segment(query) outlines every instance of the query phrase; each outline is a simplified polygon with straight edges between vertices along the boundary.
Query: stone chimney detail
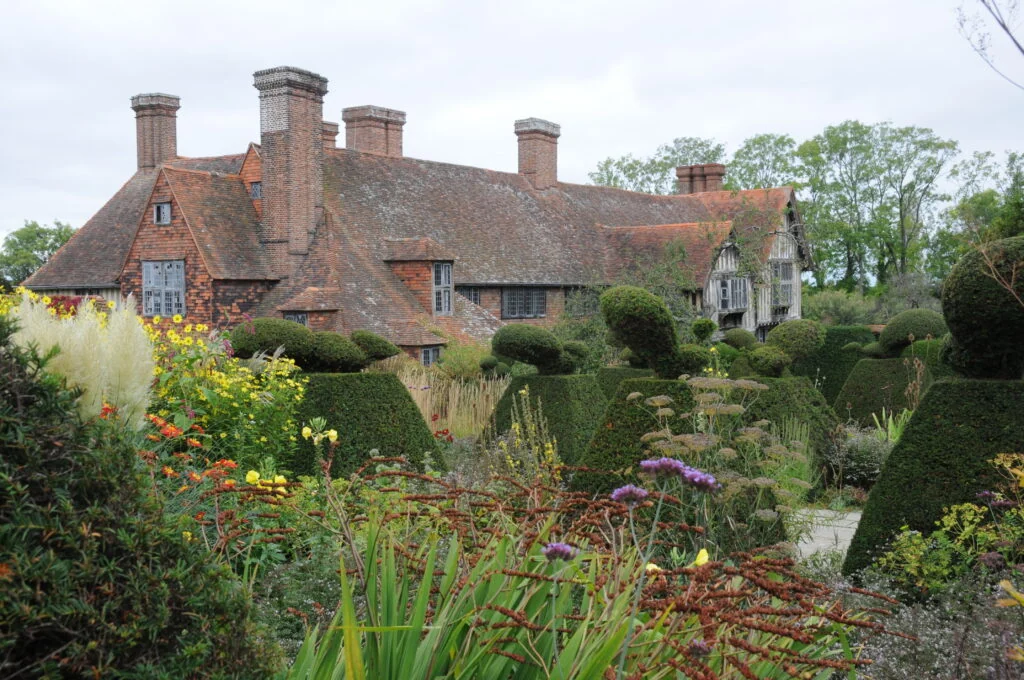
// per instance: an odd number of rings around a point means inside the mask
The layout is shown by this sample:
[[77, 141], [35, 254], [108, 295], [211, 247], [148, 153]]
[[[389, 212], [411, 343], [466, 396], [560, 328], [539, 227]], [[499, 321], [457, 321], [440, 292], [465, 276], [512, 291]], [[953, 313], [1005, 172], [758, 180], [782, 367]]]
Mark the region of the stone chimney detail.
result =
[[277, 274], [284, 277], [294, 273], [308, 252], [310, 237], [323, 213], [323, 155], [324, 143], [323, 98], [327, 91], [327, 80], [318, 74], [292, 67], [283, 66], [255, 72], [254, 85], [259, 92], [261, 144], [263, 233], [262, 238]]
[[342, 119], [345, 124], [346, 140], [346, 149], [396, 158], [403, 156], [403, 127], [406, 122], [406, 112], [376, 106], [369, 105], [346, 108], [342, 110]]
[[726, 171], [726, 166], [722, 164], [712, 163], [676, 167], [678, 194], [686, 194], [719, 191], [723, 190], [723, 184]]
[[131, 106], [136, 115], [137, 151], [138, 169], [155, 168], [164, 162], [177, 157], [176, 136], [176, 113], [180, 106], [180, 97], [159, 93], [137, 94], [131, 98]]
[[339, 124], [333, 122], [323, 121], [323, 143], [324, 149], [332, 149], [336, 148], [336, 139], [339, 133]]
[[515, 121], [515, 132], [518, 138], [518, 172], [527, 178], [536, 189], [545, 189], [557, 184], [557, 140], [560, 135], [560, 125], [536, 118], [529, 118]]

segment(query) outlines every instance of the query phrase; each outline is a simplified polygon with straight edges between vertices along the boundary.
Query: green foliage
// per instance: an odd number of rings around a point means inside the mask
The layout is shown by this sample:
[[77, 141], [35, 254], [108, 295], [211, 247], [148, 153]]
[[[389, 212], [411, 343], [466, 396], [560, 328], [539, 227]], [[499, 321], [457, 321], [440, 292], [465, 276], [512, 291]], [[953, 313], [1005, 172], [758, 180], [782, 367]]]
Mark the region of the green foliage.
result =
[[397, 346], [378, 335], [372, 332], [365, 330], [355, 330], [350, 335], [351, 341], [357, 345], [370, 361], [378, 361], [386, 359], [399, 354], [400, 350]]
[[[360, 467], [375, 448], [383, 456], [403, 456], [418, 468], [423, 469], [426, 454], [431, 455], [431, 465], [435, 468], [443, 467], [436, 441], [407, 390], [394, 374], [386, 373], [310, 373], [305, 395], [296, 415], [300, 423], [307, 424], [315, 417], [326, 418], [326, 428], [336, 430], [338, 434], [337, 446], [333, 455], [332, 476], [345, 478]], [[319, 467], [314, 449], [310, 441], [302, 441], [293, 461], [279, 461], [279, 466], [295, 475], [318, 475]]]
[[707, 347], [697, 344], [684, 344], [679, 347], [679, 361], [678, 365], [684, 374], [698, 375], [712, 363], [712, 354]]
[[231, 331], [229, 339], [236, 356], [247, 358], [261, 352], [272, 354], [280, 347], [284, 347], [283, 356], [293, 359], [300, 367], [304, 367], [314, 357], [313, 334], [306, 326], [289, 320], [274, 318], [259, 318], [237, 326]]
[[886, 352], [883, 346], [877, 340], [863, 345], [860, 348], [860, 353], [864, 356], [872, 358], [882, 358], [886, 357]]
[[952, 368], [942, 360], [942, 348], [946, 341], [946, 336], [941, 338], [926, 340], [916, 340], [911, 344], [904, 348], [900, 355], [901, 358], [912, 359], [916, 358], [921, 360], [928, 368], [934, 379], [940, 379], [954, 375]]
[[513, 401], [526, 388], [532, 406], [538, 409], [547, 423], [547, 432], [555, 439], [559, 458], [568, 465], [574, 465], [589, 441], [604, 411], [607, 400], [594, 376], [585, 374], [548, 376], [540, 375], [515, 377], [496, 406], [490, 431], [489, 438], [500, 436], [507, 432], [512, 424]]
[[870, 489], [877, 479], [885, 460], [893, 448], [895, 441], [878, 435], [878, 430], [874, 428], [863, 428], [851, 423], [836, 432], [832, 442], [824, 451], [823, 462], [825, 466], [827, 484], [840, 487], [853, 486], [863, 489]]
[[653, 376], [653, 371], [646, 368], [638, 368], [632, 367], [607, 367], [599, 369], [596, 375], [596, 379], [602, 391], [607, 399], [612, 399], [617, 391], [620, 383], [624, 380], [638, 378], [648, 378]]
[[782, 323], [771, 330], [767, 336], [767, 344], [776, 346], [794, 360], [804, 359], [820, 350], [824, 345], [826, 332], [824, 327], [818, 322], [807, 319], [796, 319]]
[[860, 570], [880, 554], [882, 547], [906, 525], [912, 530], [928, 532], [942, 515], [944, 508], [960, 503], [973, 502], [979, 492], [996, 488], [998, 477], [989, 462], [996, 454], [1017, 450], [1024, 441], [1024, 420], [1019, 417], [1020, 405], [1024, 399], [1024, 383], [1017, 381], [991, 381], [952, 379], [936, 383], [925, 394], [901, 438], [889, 456], [872, 491], [847, 555], [843, 569], [846, 574]]
[[479, 366], [482, 371], [486, 372], [493, 371], [497, 367], [499, 362], [497, 358], [493, 355], [487, 355], [480, 360]]
[[29, 277], [47, 261], [55, 252], [69, 240], [75, 230], [69, 225], [55, 219], [53, 227], [41, 226], [35, 221], [26, 221], [24, 226], [10, 233], [4, 238], [0, 253], [0, 292], [5, 288], [12, 289]]
[[600, 298], [600, 307], [606, 323], [618, 341], [628, 347], [662, 378], [676, 378], [685, 371], [680, 359], [678, 335], [673, 318], [663, 300], [646, 290], [631, 286], [618, 286], [605, 291]]
[[485, 357], [490, 355], [491, 349], [486, 343], [471, 341], [461, 341], [456, 338], [449, 338], [438, 362], [434, 364], [433, 368], [451, 379], [460, 380], [476, 380], [484, 376], [481, 363]]
[[749, 359], [749, 353], [745, 352], [741, 352], [730, 364], [728, 372], [731, 379], [737, 379], [751, 377], [757, 375], [752, 366]]
[[644, 159], [638, 159], [629, 154], [619, 158], [607, 158], [599, 163], [596, 170], [588, 175], [594, 184], [648, 193], [668, 195], [677, 193], [675, 169], [679, 166], [712, 163], [724, 163], [726, 155], [724, 146], [712, 139], [684, 137], [675, 139], [672, 143], [659, 146], [653, 155]]
[[796, 157], [796, 143], [790, 135], [768, 134], [758, 134], [743, 141], [728, 164], [728, 173], [726, 177], [726, 188], [731, 190], [765, 188], [772, 188], [786, 185], [800, 188], [800, 172]]
[[828, 325], [851, 326], [874, 323], [877, 316], [877, 301], [865, 297], [862, 293], [843, 290], [822, 290], [803, 295], [801, 303], [801, 313], [804, 319], [812, 319]]
[[984, 244], [965, 255], [952, 270], [943, 287], [942, 299], [943, 309], [953, 340], [951, 358], [957, 371], [966, 376], [984, 378], [1019, 379], [1024, 375], [1024, 296], [1024, 235]]
[[303, 365], [304, 369], [309, 372], [332, 373], [352, 373], [361, 371], [369, 362], [367, 355], [363, 352], [357, 344], [340, 334], [329, 331], [320, 331], [312, 333], [312, 352]]
[[710, 319], [706, 318], [698, 318], [693, 321], [691, 325], [692, 332], [698, 344], [704, 345], [709, 344], [711, 337], [718, 328], [717, 323]]
[[864, 426], [872, 426], [875, 415], [881, 416], [883, 409], [892, 412], [914, 407], [917, 397], [925, 392], [933, 382], [933, 377], [924, 363], [918, 368], [911, 359], [889, 358], [885, 359], [861, 359], [852, 369], [834, 403], [834, 409], [840, 416], [857, 422]]
[[718, 360], [719, 368], [723, 370], [728, 371], [735, 359], [740, 356], [740, 351], [729, 345], [723, 342], [717, 342], [712, 347], [718, 355]]
[[829, 404], [833, 403], [852, 369], [862, 357], [860, 353], [861, 345], [874, 342], [874, 336], [870, 330], [863, 326], [827, 326], [825, 330], [825, 341], [818, 350], [801, 359], [795, 360], [791, 368], [792, 373], [810, 378], [824, 395]]
[[941, 314], [927, 309], [912, 309], [901, 313], [889, 320], [879, 337], [879, 342], [888, 355], [895, 356], [904, 348], [916, 340], [924, 340], [930, 338], [941, 338], [947, 331], [946, 324]]
[[[138, 472], [136, 446], [115, 421], [97, 420], [84, 425], [75, 413], [75, 396], [56, 377], [40, 373], [40, 359], [9, 345], [0, 354], [0, 508], [0, 563], [4, 568], [0, 602], [0, 671], [6, 677], [229, 677], [250, 678], [269, 677], [279, 660], [279, 652], [255, 629], [247, 596], [226, 565], [216, 563], [206, 548], [187, 541], [178, 527], [168, 524]], [[7, 345], [11, 322], [0, 317], [0, 345]]]
[[724, 331], [723, 342], [739, 350], [752, 348], [759, 344], [755, 335], [751, 332], [745, 329], [739, 328], [734, 328]]
[[764, 345], [751, 350], [746, 356], [752, 369], [757, 375], [769, 377], [780, 377], [792, 362], [792, 358], [776, 345]]
[[637, 368], [639, 369], [646, 368], [646, 362], [638, 356], [638, 355], [628, 348], [624, 348], [620, 354], [620, 359], [624, 361], [632, 368]]
[[499, 329], [492, 339], [492, 347], [495, 354], [536, 366], [539, 372], [546, 375], [570, 372], [575, 369], [571, 357], [564, 357], [562, 345], [550, 330], [528, 324], [509, 324]]

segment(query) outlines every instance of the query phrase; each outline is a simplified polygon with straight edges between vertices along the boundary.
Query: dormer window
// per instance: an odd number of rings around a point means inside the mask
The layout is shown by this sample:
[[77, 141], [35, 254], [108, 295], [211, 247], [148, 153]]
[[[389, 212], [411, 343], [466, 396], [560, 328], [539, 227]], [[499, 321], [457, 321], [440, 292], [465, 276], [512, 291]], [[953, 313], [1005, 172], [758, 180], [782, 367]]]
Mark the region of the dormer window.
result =
[[453, 295], [452, 274], [452, 263], [436, 262], [433, 266], [433, 285], [434, 313], [438, 315], [452, 315], [452, 299]]
[[171, 202], [162, 202], [154, 204], [153, 220], [155, 224], [162, 225], [171, 224]]
[[262, 198], [262, 182], [252, 182], [250, 186], [250, 198], [253, 200], [257, 200]]

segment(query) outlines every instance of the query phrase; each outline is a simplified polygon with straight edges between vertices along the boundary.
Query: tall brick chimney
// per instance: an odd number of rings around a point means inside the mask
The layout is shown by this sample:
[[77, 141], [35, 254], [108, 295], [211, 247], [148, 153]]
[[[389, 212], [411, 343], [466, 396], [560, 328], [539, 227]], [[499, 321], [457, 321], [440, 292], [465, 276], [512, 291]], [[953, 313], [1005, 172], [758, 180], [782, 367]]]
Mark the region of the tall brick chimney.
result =
[[557, 184], [557, 139], [560, 135], [560, 125], [536, 118], [529, 118], [515, 121], [514, 129], [518, 139], [518, 172], [526, 177], [536, 189], [545, 189]]
[[357, 151], [398, 158], [403, 156], [403, 127], [406, 122], [406, 112], [376, 106], [369, 105], [363, 106], [342, 109], [342, 119], [345, 124], [346, 140], [346, 148]]
[[336, 139], [339, 133], [339, 124], [334, 122], [324, 121], [323, 123], [322, 136], [324, 149], [332, 149], [336, 148]]
[[159, 93], [138, 94], [131, 98], [131, 106], [136, 115], [137, 151], [137, 161], [139, 169], [156, 167], [165, 161], [177, 157], [176, 138], [176, 113], [180, 106], [180, 97]]
[[263, 240], [278, 275], [283, 277], [293, 274], [308, 252], [310, 236], [323, 214], [323, 151], [324, 147], [323, 98], [327, 91], [327, 80], [318, 74], [292, 67], [282, 66], [254, 72], [254, 85], [259, 92], [262, 170], [262, 200], [264, 235]]
[[722, 190], [726, 166], [722, 164], [712, 163], [676, 167], [678, 194], [685, 194], [709, 192]]

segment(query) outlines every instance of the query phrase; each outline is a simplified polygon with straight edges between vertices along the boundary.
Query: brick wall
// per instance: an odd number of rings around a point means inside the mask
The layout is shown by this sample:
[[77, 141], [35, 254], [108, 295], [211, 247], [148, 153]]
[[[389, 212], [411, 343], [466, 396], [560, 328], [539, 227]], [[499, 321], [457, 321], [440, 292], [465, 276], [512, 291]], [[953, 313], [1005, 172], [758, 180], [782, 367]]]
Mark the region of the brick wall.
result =
[[176, 112], [180, 106], [178, 96], [157, 93], [137, 95], [131, 98], [132, 108], [136, 114], [137, 162], [139, 168], [155, 168], [165, 161], [176, 157]]
[[422, 261], [400, 261], [398, 262], [388, 262], [392, 270], [401, 281], [413, 294], [427, 313], [433, 314], [433, 263]]
[[[142, 314], [142, 260], [184, 260], [186, 285], [185, 298], [186, 318], [192, 323], [214, 324], [212, 280], [202, 261], [199, 251], [184, 220], [181, 210], [173, 200], [165, 176], [161, 173], [156, 182], [152, 196], [142, 217], [139, 229], [120, 277], [122, 295], [134, 294], [139, 310]], [[171, 201], [171, 224], [154, 225], [153, 204]]]
[[270, 283], [263, 281], [213, 281], [213, 304], [212, 325], [221, 328], [230, 328], [241, 322], [244, 315], [250, 313], [270, 288]]
[[[247, 192], [251, 195], [253, 182], [262, 182], [262, 167], [261, 159], [255, 148], [250, 145], [240, 171], [240, 174], [245, 184]], [[262, 206], [262, 199], [253, 199], [253, 203], [257, 216], [257, 220], [262, 220], [263, 213]]]
[[556, 324], [565, 311], [565, 289], [558, 287], [546, 288], [546, 316], [536, 318], [506, 319], [502, 318], [501, 300], [501, 288], [477, 288], [480, 292], [480, 306], [498, 318], [509, 323], [524, 323], [548, 327]]
[[557, 140], [560, 134], [560, 125], [534, 118], [515, 121], [515, 130], [518, 140], [518, 172], [526, 177], [536, 189], [545, 189], [557, 184]]

